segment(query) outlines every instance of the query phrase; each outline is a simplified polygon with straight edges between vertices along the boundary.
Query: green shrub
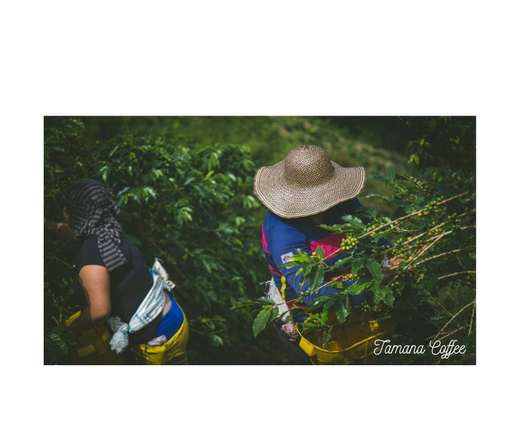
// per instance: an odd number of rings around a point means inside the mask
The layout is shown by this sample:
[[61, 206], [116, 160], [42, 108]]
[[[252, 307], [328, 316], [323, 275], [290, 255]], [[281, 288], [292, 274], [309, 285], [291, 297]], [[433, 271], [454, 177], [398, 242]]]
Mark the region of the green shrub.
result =
[[[138, 136], [131, 133], [121, 134], [103, 143], [83, 144], [84, 124], [77, 120], [52, 119], [45, 126], [45, 218], [54, 221], [62, 220], [60, 210], [53, 198], [64, 190], [73, 179], [87, 177], [102, 181], [113, 190], [115, 199], [122, 211], [118, 218], [123, 230], [139, 248], [150, 267], [157, 256], [176, 284], [174, 293], [187, 316], [191, 331], [189, 349], [192, 363], [208, 363], [224, 359], [238, 351], [242, 342], [252, 339], [251, 331], [242, 327], [250, 322], [249, 314], [230, 312], [228, 308], [240, 299], [253, 295], [261, 278], [261, 247], [258, 243], [258, 226], [248, 218], [259, 204], [254, 196], [252, 186], [255, 169], [247, 147], [228, 144], [186, 146], [185, 139], [168, 139], [150, 136]], [[45, 238], [45, 322], [47, 331], [78, 309], [72, 298], [74, 244]]]

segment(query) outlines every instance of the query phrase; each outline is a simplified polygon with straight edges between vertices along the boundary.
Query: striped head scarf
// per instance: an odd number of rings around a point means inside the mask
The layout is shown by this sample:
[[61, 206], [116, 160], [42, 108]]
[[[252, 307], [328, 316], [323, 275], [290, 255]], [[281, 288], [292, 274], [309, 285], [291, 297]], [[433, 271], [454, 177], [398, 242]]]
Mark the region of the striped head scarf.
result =
[[121, 212], [117, 205], [112, 198], [112, 190], [100, 182], [89, 179], [80, 179], [73, 182], [64, 194], [63, 203], [66, 206], [77, 237], [96, 235], [97, 237], [99, 250], [106, 267], [109, 272], [128, 262], [116, 244], [121, 244], [120, 236], [121, 228], [114, 216]]

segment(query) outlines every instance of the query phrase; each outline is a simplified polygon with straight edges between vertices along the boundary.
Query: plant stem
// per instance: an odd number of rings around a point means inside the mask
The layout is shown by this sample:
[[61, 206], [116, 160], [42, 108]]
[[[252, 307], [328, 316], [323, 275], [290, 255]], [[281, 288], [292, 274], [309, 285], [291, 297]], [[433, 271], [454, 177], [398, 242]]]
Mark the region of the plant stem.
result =
[[[428, 246], [417, 255], [417, 257], [413, 258], [412, 261], [414, 261], [424, 253], [433, 245], [439, 241], [446, 233], [444, 233], [442, 234], [437, 236]], [[407, 270], [411, 262], [403, 268], [405, 269], [403, 270]]]
[[[469, 250], [475, 247], [476, 246], [471, 246], [473, 247], [468, 247], [460, 249], [448, 251], [428, 258], [418, 263], [419, 264], [423, 263], [436, 258], [444, 256], [450, 254], [462, 251]], [[417, 256], [418, 258], [422, 253], [422, 252]], [[422, 251], [426, 251], [426, 249]]]
[[324, 287], [329, 285], [331, 283], [339, 280], [340, 278], [341, 280], [341, 276], [337, 276], [339, 277], [335, 277], [328, 282], [325, 283], [316, 289], [314, 292], [317, 293], [318, 290]]
[[[416, 215], [421, 212], [425, 211], [427, 209], [425, 208], [407, 215], [390, 222], [382, 225], [373, 230], [362, 235], [356, 238], [356, 240], [359, 240], [375, 232], [376, 232], [385, 227], [400, 221], [402, 221]], [[397, 248], [401, 246], [412, 242], [416, 239], [422, 236], [428, 232], [425, 232], [408, 241], [404, 242], [401, 244], [391, 248], [393, 249]], [[442, 201], [436, 204], [439, 205], [460, 197], [467, 194], [467, 192], [458, 195]], [[333, 256], [338, 252], [342, 251], [341, 247], [326, 257], [325, 256], [324, 260], [328, 259]], [[440, 224], [427, 231], [433, 230], [442, 226], [448, 222], [448, 221]], [[388, 250], [381, 254], [383, 254], [390, 250]]]
[[462, 272], [458, 272], [450, 274], [443, 276], [437, 278], [437, 280], [439, 280], [450, 277], [457, 275], [464, 274], [476, 274], [476, 271], [460, 271]]
[[[61, 323], [63, 316], [62, 318], [62, 313], [61, 308], [55, 298], [53, 294], [51, 294], [51, 296], [56, 305], [57, 309], [58, 308], [60, 316], [60, 322], [58, 322], [58, 324]], [[54, 317], [54, 316], [52, 317], [56, 320]]]
[[73, 269], [73, 267], [66, 262], [58, 258], [53, 255], [49, 255], [50, 258], [60, 262], [67, 266], [69, 269]]
[[[440, 239], [445, 236], [453, 232], [452, 230], [445, 232], [435, 237], [435, 240], [423, 250], [421, 252], [416, 258], [412, 259], [413, 262], [414, 260], [425, 252], [434, 244]], [[412, 242], [416, 239], [425, 234], [426, 232], [414, 238], [399, 245], [399, 246], [395, 247], [396, 248], [407, 243], [411, 243]], [[467, 226], [460, 229], [462, 230], [468, 228], [473, 228], [477, 226]], [[434, 229], [442, 225], [446, 224], [446, 222], [438, 226], [434, 228]], [[403, 269], [407, 269], [409, 265], [408, 265]], [[427, 260], [423, 261], [424, 262]]]
[[473, 301], [465, 306], [461, 309], [454, 315], [452, 317], [443, 327], [437, 334], [434, 338], [433, 341], [435, 341], [442, 331], [450, 324], [452, 320], [454, 320], [456, 316], [457, 316], [466, 308], [475, 303], [476, 300]]
[[441, 340], [467, 327], [468, 326], [463, 326], [459, 328], [458, 329], [451, 332], [440, 338], [439, 340]]
[[475, 284], [464, 280], [458, 279], [456, 280], [462, 283], [471, 286], [469, 287], [475, 291], [477, 290], [472, 286]]
[[[356, 239], [360, 239], [385, 227], [397, 222], [407, 219], [420, 213], [427, 210], [428, 209], [424, 208], [420, 210], [407, 215], [390, 222], [382, 225], [375, 229], [363, 235]], [[460, 197], [467, 194], [469, 192], [465, 192], [463, 193], [458, 195], [442, 201], [436, 204], [436, 205], [440, 205]]]
[[472, 327], [473, 319], [475, 311], [476, 303], [476, 299], [475, 299], [473, 304], [473, 308], [470, 323], [469, 328], [468, 337], [470, 336]]

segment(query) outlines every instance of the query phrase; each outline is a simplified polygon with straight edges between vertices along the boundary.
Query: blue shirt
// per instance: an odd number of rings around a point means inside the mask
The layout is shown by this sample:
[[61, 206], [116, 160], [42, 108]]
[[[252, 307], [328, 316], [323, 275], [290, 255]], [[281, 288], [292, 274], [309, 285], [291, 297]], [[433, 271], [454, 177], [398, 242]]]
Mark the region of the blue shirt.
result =
[[[298, 294], [298, 292], [306, 293], [309, 285], [308, 281], [303, 285], [302, 289], [298, 291], [303, 274], [296, 274], [300, 267], [283, 267], [284, 263], [288, 262], [292, 256], [297, 254], [297, 247], [310, 255], [314, 252], [318, 246], [322, 247], [326, 257], [338, 250], [345, 235], [337, 234], [320, 227], [309, 217], [290, 219], [282, 218], [269, 211], [262, 228], [262, 242], [264, 254], [269, 266], [270, 271], [277, 287], [290, 308], [293, 307], [290, 302], [300, 297], [307, 306], [311, 306], [317, 294], [305, 295]], [[335, 224], [344, 224], [342, 217], [346, 215], [355, 215], [358, 208], [363, 206], [358, 199], [354, 198], [331, 208], [325, 212], [324, 224], [331, 226]], [[337, 261], [351, 255], [341, 251], [326, 260], [325, 265], [333, 266]], [[323, 286], [318, 292], [322, 295], [328, 295], [340, 291], [328, 286]], [[356, 305], [365, 300], [362, 293], [351, 298], [351, 303]], [[389, 245], [388, 241], [381, 239], [377, 245]], [[369, 219], [361, 218], [365, 224], [369, 224]], [[344, 281], [344, 283], [351, 285], [356, 281]]]

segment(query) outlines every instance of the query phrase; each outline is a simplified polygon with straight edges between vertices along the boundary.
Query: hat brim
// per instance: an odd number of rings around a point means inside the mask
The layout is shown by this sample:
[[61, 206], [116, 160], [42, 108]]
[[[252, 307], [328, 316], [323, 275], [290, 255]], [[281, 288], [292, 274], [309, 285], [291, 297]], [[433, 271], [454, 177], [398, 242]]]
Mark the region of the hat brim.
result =
[[256, 194], [260, 201], [271, 211], [280, 217], [289, 219], [314, 215], [329, 209], [340, 203], [356, 197], [362, 191], [366, 178], [365, 168], [361, 167], [342, 167], [331, 161], [334, 170], [333, 175], [326, 183], [316, 186], [304, 188], [298, 188], [288, 185], [284, 178], [284, 160], [276, 164], [268, 167], [261, 167], [255, 175], [254, 188]]

